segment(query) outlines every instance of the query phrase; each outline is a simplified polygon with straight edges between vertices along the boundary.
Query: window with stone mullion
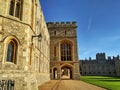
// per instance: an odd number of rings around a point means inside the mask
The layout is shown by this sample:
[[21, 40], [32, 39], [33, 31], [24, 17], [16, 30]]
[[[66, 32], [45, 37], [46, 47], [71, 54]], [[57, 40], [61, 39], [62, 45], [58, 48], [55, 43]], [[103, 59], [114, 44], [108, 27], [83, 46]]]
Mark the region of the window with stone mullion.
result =
[[69, 61], [69, 45], [67, 43], [67, 61]]
[[69, 51], [68, 49], [69, 54], [68, 52], [69, 61], [71, 61], [71, 55], [72, 57], [71, 52], [71, 45], [69, 45]]
[[67, 48], [67, 60], [70, 61], [71, 60], [70, 56], [71, 58], [70, 50], [71, 52], [70, 45], [68, 43]]
[[22, 0], [11, 0], [10, 3], [10, 5], [9, 14], [13, 16], [17, 17], [21, 19], [22, 15]]
[[20, 3], [17, 2], [16, 5], [15, 13], [15, 17], [19, 17], [20, 13]]
[[64, 44], [64, 51], [65, 61], [67, 61], [67, 44]]
[[64, 54], [63, 56], [64, 50], [63, 52], [64, 49], [62, 48], [64, 48], [62, 44], [61, 47], [61, 60], [64, 61]]
[[15, 11], [15, 16], [19, 18], [21, 18], [21, 7], [22, 1], [20, 0], [16, 0], [15, 5], [16, 5], [15, 8], [16, 6]]
[[7, 62], [12, 62], [16, 64], [16, 55], [17, 51], [16, 53], [17, 49], [17, 45], [12, 39], [8, 45], [7, 56]]
[[12, 0], [10, 1], [10, 5], [9, 14], [13, 16], [14, 16], [14, 14], [15, 2], [16, 1]]
[[10, 62], [11, 62], [13, 54], [12, 51], [13, 53], [13, 46], [14, 48], [13, 44], [14, 45], [11, 41], [8, 46], [7, 57], [7, 61]]
[[56, 45], [54, 48], [54, 57], [56, 57]]
[[66, 61], [68, 61], [68, 44], [65, 44], [65, 51]]
[[64, 61], [71, 61], [71, 45], [66, 43], [65, 43], [61, 45], [61, 60]]
[[64, 48], [64, 44], [62, 44], [61, 47], [61, 60], [64, 61], [65, 59], [64, 53], [65, 54]]

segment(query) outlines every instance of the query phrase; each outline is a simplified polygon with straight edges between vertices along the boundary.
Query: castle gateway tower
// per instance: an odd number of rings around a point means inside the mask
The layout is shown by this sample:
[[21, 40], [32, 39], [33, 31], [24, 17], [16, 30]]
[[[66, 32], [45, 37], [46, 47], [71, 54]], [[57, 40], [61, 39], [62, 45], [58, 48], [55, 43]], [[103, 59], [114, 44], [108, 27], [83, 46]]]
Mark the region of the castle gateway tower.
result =
[[76, 31], [77, 25], [76, 27], [76, 22], [71, 22], [73, 23], [68, 22], [64, 23], [65, 22], [58, 23], [60, 22], [52, 23], [54, 22], [49, 22], [47, 23], [49, 34], [50, 32], [50, 71], [51, 79], [79, 79], [80, 77], [79, 71], [78, 54], [77, 49], [78, 51], [77, 46], [77, 38]]

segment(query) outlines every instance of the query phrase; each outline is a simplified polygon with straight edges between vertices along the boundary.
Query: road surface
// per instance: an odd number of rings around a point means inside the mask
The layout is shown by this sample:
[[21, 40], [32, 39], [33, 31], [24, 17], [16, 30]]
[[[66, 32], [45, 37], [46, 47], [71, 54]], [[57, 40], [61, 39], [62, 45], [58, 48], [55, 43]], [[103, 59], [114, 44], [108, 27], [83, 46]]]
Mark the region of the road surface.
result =
[[105, 89], [94, 85], [78, 80], [51, 80], [49, 81], [44, 84], [40, 86], [39, 85], [39, 90], [107, 90]]

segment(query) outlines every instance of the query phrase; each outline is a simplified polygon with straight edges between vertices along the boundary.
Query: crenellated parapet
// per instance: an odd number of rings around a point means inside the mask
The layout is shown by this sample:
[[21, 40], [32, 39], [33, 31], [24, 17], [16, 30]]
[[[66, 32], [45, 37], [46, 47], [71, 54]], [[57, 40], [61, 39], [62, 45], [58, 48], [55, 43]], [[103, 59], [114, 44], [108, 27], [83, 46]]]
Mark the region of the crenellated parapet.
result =
[[71, 22], [48, 22], [47, 24], [48, 28], [53, 27], [72, 27], [77, 28], [77, 26], [75, 21]]
[[106, 58], [106, 57], [105, 53], [97, 53], [96, 55], [96, 59], [99, 60], [105, 60]]

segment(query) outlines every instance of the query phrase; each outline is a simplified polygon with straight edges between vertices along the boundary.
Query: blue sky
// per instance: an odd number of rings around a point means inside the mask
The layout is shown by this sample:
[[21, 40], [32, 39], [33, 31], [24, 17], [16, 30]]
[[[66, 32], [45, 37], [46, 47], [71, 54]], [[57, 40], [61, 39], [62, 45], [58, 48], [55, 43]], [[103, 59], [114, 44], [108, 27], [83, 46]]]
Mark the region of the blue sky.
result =
[[60, 21], [58, 22], [65, 21], [76, 21], [78, 26], [77, 30], [78, 40], [78, 53], [79, 59], [83, 59], [88, 58], [90, 57], [95, 58], [96, 53], [101, 52], [105, 52], [107, 56], [115, 56], [119, 54], [120, 54], [120, 0], [41, 0], [42, 9], [45, 17], [46, 22], [53, 22]]

